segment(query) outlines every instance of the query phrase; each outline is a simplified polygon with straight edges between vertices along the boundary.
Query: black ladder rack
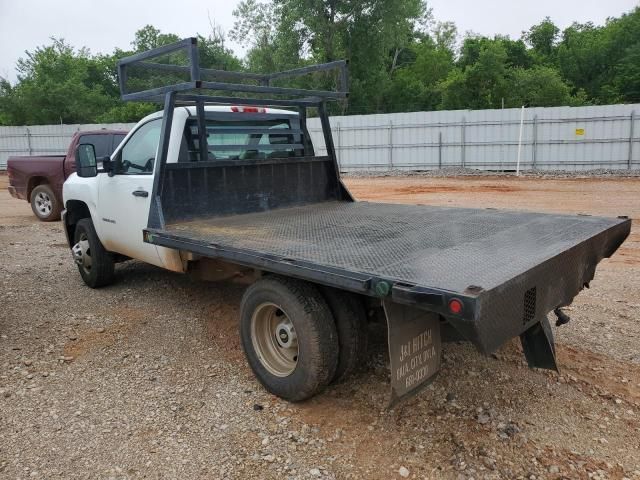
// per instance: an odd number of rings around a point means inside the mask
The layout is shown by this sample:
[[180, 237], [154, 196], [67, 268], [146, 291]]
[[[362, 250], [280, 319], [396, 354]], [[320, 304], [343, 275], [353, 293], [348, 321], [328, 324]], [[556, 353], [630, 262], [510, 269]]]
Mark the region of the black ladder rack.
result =
[[[125, 101], [147, 101], [163, 103], [166, 93], [176, 92], [176, 102], [195, 103], [202, 101], [206, 103], [297, 106], [314, 106], [328, 100], [339, 100], [348, 98], [347, 85], [347, 62], [342, 60], [268, 74], [230, 71], [201, 68], [198, 55], [197, 38], [191, 37], [178, 42], [120, 59], [117, 64], [121, 99]], [[131, 67], [177, 73], [189, 74], [189, 81], [133, 92], [127, 90], [128, 73]], [[299, 77], [313, 73], [338, 70], [338, 88], [334, 91], [279, 87], [271, 85], [274, 80]], [[189, 65], [175, 65], [148, 61], [174, 52], [185, 52]], [[258, 94], [269, 94], [288, 97], [270, 99], [217, 95], [206, 95], [206, 91]], [[206, 81], [202, 77], [214, 77], [217, 81]], [[242, 83], [247, 81], [254, 84]]]

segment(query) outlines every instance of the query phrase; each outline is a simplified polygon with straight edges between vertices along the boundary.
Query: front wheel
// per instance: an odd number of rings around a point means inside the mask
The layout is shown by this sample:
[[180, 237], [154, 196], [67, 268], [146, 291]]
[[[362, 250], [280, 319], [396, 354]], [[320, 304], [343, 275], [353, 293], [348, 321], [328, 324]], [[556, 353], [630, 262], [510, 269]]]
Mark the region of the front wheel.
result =
[[114, 259], [112, 254], [106, 250], [100, 241], [95, 231], [92, 221], [88, 217], [78, 221], [75, 230], [74, 240], [75, 244], [72, 248], [72, 253], [80, 274], [87, 285], [92, 288], [102, 287], [112, 283], [114, 276]]
[[242, 344], [250, 366], [258, 379], [269, 392], [290, 401], [300, 401], [310, 398], [324, 389], [334, 376], [338, 362], [339, 347], [335, 323], [327, 303], [314, 285], [305, 282], [274, 276], [268, 276], [251, 285], [244, 294], [241, 305], [240, 331]]

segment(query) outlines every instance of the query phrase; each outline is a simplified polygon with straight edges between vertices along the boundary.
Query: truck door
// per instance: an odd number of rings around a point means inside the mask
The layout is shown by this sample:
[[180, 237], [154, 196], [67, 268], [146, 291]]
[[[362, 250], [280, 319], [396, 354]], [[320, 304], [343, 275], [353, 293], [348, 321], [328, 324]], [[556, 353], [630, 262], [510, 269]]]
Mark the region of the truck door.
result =
[[159, 142], [162, 121], [158, 117], [140, 126], [114, 156], [115, 163], [117, 170], [113, 176], [100, 175], [98, 210], [98, 222], [101, 222], [102, 241], [107, 249], [158, 266], [163, 266], [155, 245], [143, 243], [143, 230], [147, 225], [153, 182], [153, 173], [156, 154]]

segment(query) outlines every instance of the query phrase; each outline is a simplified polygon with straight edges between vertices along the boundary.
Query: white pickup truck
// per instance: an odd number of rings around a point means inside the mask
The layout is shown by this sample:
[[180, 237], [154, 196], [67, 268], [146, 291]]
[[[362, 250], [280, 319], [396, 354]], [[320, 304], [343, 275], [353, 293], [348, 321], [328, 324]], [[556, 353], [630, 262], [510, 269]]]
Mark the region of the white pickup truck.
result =
[[[625, 217], [615, 218], [356, 202], [340, 178], [326, 106], [327, 99], [345, 99], [346, 90], [328, 91], [272, 86], [274, 81], [338, 68], [346, 85], [346, 63], [339, 62], [266, 75], [201, 69], [197, 62], [197, 41], [190, 39], [119, 61], [122, 100], [147, 100], [164, 103], [164, 110], [140, 120], [110, 158], [97, 159], [92, 144], [80, 144], [77, 151], [77, 171], [64, 183], [64, 228], [81, 276], [89, 287], [106, 286], [114, 280], [114, 264], [133, 258], [176, 272], [192, 273], [206, 280], [241, 279], [249, 283], [240, 307], [240, 334], [247, 360], [260, 382], [271, 392], [291, 401], [303, 400], [321, 391], [329, 382], [345, 378], [362, 362], [367, 342], [367, 312], [378, 312], [387, 323], [391, 382], [391, 404], [415, 391], [438, 373], [442, 339], [454, 337], [472, 342], [482, 353], [490, 353], [510, 339], [519, 335], [529, 366], [556, 370], [555, 348], [547, 313], [556, 312], [558, 326], [569, 320], [561, 310], [593, 279], [598, 262], [614, 253], [629, 234], [631, 221]], [[131, 65], [189, 77], [187, 81], [130, 93], [125, 86]], [[305, 123], [309, 108], [319, 115], [327, 154], [316, 155]], [[148, 60], [185, 50], [190, 60], [189, 66], [153, 63]], [[246, 83], [202, 81], [205, 75]], [[296, 110], [280, 110], [272, 107], [288, 106]], [[223, 96], [230, 91], [246, 96]]]
[[[157, 112], [142, 119], [124, 139], [108, 159], [97, 159], [103, 161], [103, 167], [98, 170], [96, 176], [84, 177], [73, 175], [63, 184], [63, 198], [68, 214], [74, 215], [79, 211], [88, 210], [95, 233], [102, 244], [91, 253], [87, 239], [83, 235], [73, 252], [77, 262], [84, 262], [86, 268], [80, 270], [84, 280], [90, 287], [99, 287], [111, 283], [113, 276], [113, 266], [108, 255], [106, 260], [102, 252], [118, 253], [120, 259], [132, 258], [176, 272], [186, 272], [188, 263], [178, 249], [167, 248], [144, 242], [142, 232], [147, 228], [154, 180], [154, 165], [161, 133], [163, 112]], [[297, 129], [297, 113], [283, 110], [271, 109], [259, 109], [267, 120], [247, 119], [249, 113], [258, 112], [257, 108], [234, 106], [207, 106], [205, 110], [210, 118], [220, 118], [221, 128], [229, 129], [238, 125], [249, 133], [242, 132], [237, 127], [229, 133], [218, 133], [212, 138], [218, 146], [231, 145], [227, 151], [217, 151], [215, 156], [217, 160], [264, 158], [281, 153], [287, 155], [291, 150], [274, 150], [268, 134], [253, 134], [249, 132], [259, 128], [289, 128], [290, 122]], [[195, 107], [175, 108], [167, 158], [169, 164], [193, 162], [197, 151], [197, 133], [194, 119], [196, 115]], [[79, 145], [79, 155], [86, 155], [85, 145]], [[224, 113], [236, 116], [236, 120], [229, 120]]]

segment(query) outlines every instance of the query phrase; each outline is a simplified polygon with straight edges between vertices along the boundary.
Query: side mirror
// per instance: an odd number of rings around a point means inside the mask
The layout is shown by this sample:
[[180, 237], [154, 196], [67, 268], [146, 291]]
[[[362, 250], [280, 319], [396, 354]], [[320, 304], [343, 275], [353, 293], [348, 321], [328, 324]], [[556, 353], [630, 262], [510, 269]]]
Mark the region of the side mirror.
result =
[[80, 144], [76, 149], [76, 172], [79, 177], [87, 178], [97, 176], [97, 161], [95, 152], [95, 148], [93, 144]]

